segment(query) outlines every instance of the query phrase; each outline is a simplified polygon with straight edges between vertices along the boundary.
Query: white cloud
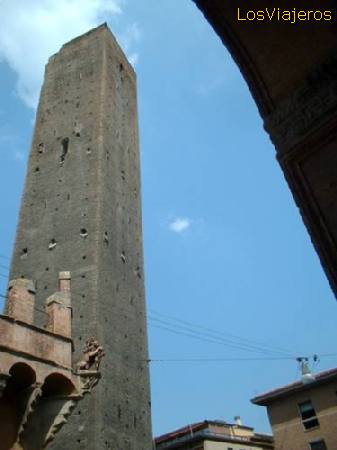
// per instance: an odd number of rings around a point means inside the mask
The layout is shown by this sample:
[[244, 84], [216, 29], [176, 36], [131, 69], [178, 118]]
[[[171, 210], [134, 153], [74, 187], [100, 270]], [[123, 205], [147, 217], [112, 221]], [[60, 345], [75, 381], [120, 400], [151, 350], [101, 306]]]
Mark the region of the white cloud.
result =
[[24, 155], [22, 151], [17, 150], [14, 154], [14, 157], [15, 161], [20, 162], [22, 162], [24, 159]]
[[176, 218], [174, 221], [169, 224], [169, 229], [174, 232], [177, 233], [182, 233], [188, 229], [190, 227], [192, 223], [191, 219], [187, 218]]
[[[0, 5], [0, 16], [2, 20], [0, 30], [0, 61], [6, 62], [16, 73], [18, 77], [17, 84], [17, 94], [29, 107], [36, 108], [39, 92], [43, 77], [44, 66], [51, 55], [59, 50], [64, 43], [98, 25], [112, 15], [120, 14], [123, 0], [1, 0]], [[126, 50], [128, 54], [132, 44], [138, 40], [140, 35], [138, 27], [134, 24], [127, 29], [124, 37]], [[137, 60], [133, 55], [133, 61]]]
[[141, 38], [141, 32], [137, 24], [133, 23], [126, 28], [125, 32], [121, 35], [120, 40], [121, 38], [121, 44], [128, 57], [130, 63], [133, 67], [137, 64], [139, 57], [138, 53], [134, 52], [131, 52], [131, 50], [135, 44], [139, 42]]

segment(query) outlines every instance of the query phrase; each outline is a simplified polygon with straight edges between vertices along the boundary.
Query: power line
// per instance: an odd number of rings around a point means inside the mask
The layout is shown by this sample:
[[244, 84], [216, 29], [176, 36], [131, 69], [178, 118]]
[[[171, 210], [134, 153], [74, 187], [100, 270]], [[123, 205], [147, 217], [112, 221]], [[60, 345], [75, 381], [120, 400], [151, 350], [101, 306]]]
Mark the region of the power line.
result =
[[149, 324], [156, 327], [164, 329], [167, 331], [184, 333], [187, 336], [192, 337], [196, 337], [200, 340], [204, 340], [209, 342], [216, 343], [237, 349], [245, 351], [257, 353], [261, 353], [267, 355], [275, 355], [275, 352], [268, 350], [261, 349], [246, 345], [242, 345], [239, 343], [234, 342], [215, 335], [214, 334], [197, 331], [196, 332], [193, 328], [180, 325], [178, 326], [173, 325], [168, 322], [158, 319], [148, 318], [160, 323], [162, 325]]
[[[224, 357], [211, 358], [152, 358], [145, 360], [140, 360], [152, 363], [163, 363], [167, 362], [170, 363], [188, 363], [227, 362], [232, 362], [277, 361], [285, 361], [296, 360], [295, 356], [267, 356], [265, 357], [239, 357], [223, 358]], [[208, 342], [222, 344], [228, 346], [228, 344], [215, 339], [204, 337], [203, 335], [193, 334], [193, 332], [185, 332], [181, 330], [171, 328], [164, 326], [152, 324], [149, 324], [150, 326], [161, 329], [166, 330], [179, 335], [182, 335]], [[321, 358], [336, 357], [337, 353], [325, 353], [327, 354], [314, 355], [313, 358]], [[34, 307], [35, 310], [46, 315], [49, 314], [38, 308]], [[8, 299], [8, 296], [0, 294], [1, 298]], [[71, 296], [79, 297], [78, 293]]]
[[[223, 340], [214, 338], [212, 336], [208, 337], [201, 334], [195, 333], [189, 330], [182, 330], [171, 328], [167, 326], [160, 325], [149, 323], [149, 326], [167, 331], [172, 333], [189, 337], [202, 341], [212, 343], [218, 344], [233, 348], [238, 350], [251, 352], [254, 353], [261, 353], [265, 355], [270, 356], [272, 353], [265, 352], [253, 349], [242, 347], [238, 346], [240, 345], [231, 344]], [[295, 356], [288, 356], [288, 358], [295, 359]]]
[[0, 263], [0, 268], [7, 270], [10, 270], [9, 267], [5, 266], [1, 264]]
[[[35, 310], [46, 315], [47, 315], [49, 314], [45, 311], [38, 308], [34, 306], [34, 310]], [[8, 296], [6, 296], [2, 294], [0, 294], [0, 297], [6, 299], [4, 300], [8, 300]]]
[[[265, 344], [234, 335], [230, 333], [222, 332], [213, 330], [202, 325], [195, 324], [176, 318], [172, 316], [165, 315], [150, 309], [150, 311], [159, 316], [164, 317], [170, 320], [178, 323], [171, 323], [166, 320], [155, 318], [152, 320], [160, 321], [167, 325], [169, 324], [172, 327], [176, 327], [203, 334], [213, 338], [224, 340], [229, 343], [244, 348], [254, 349], [254, 350], [276, 354], [281, 354], [293, 357], [294, 353], [280, 347]], [[228, 339], [227, 335], [228, 336], [233, 339]], [[205, 330], [206, 332], [200, 330]]]
[[8, 277], [9, 276], [1, 273], [0, 272], [0, 276], [7, 279]]
[[0, 254], [0, 258], [10, 261], [10, 258], [4, 255]]
[[[209, 342], [225, 345], [239, 350], [257, 353], [261, 353], [265, 355], [281, 355], [294, 356], [293, 353], [280, 347], [273, 346], [259, 342], [258, 342], [229, 333], [216, 331], [201, 325], [194, 324], [177, 318], [160, 313], [154, 310], [150, 309], [151, 313], [170, 320], [169, 321], [155, 317], [148, 316], [150, 321], [159, 322], [161, 326], [153, 324], [150, 325], [163, 330]], [[72, 277], [73, 279], [84, 275], [79, 273]], [[72, 293], [73, 296], [82, 297], [78, 294]], [[7, 278], [4, 274], [0, 274], [2, 277]]]
[[269, 357], [271, 358], [179, 358], [173, 359], [175, 358], [161, 359], [149, 359], [149, 362], [228, 362], [241, 361], [245, 362], [252, 361], [273, 361], [290, 360], [294, 360], [294, 358], [288, 357], [273, 357], [275, 358]]

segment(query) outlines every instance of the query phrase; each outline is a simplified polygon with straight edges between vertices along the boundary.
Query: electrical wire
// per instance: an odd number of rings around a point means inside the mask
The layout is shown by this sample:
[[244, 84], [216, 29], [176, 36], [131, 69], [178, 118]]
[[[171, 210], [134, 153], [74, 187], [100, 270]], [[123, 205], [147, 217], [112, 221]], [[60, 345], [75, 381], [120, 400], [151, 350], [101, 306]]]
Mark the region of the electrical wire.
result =
[[[34, 306], [34, 310], [35, 310], [46, 315], [47, 315], [49, 314], [45, 311], [38, 308]], [[6, 296], [2, 294], [0, 294], [0, 297], [6, 299], [4, 300], [8, 300], [8, 296]]]
[[[246, 345], [242, 345], [233, 341], [227, 340], [223, 338], [213, 335], [210, 333], [195, 331], [191, 328], [186, 327], [182, 326], [177, 327], [167, 322], [163, 321], [159, 319], [153, 319], [149, 318], [149, 325], [154, 327], [175, 333], [198, 339], [204, 341], [218, 344], [233, 348], [238, 350], [245, 351], [267, 355], [271, 356], [280, 355], [280, 353], [251, 346]], [[159, 325], [152, 323], [152, 319], [153, 320], [160, 323]]]
[[[199, 333], [208, 337], [219, 339], [233, 345], [241, 347], [243, 349], [250, 349], [265, 353], [279, 354], [293, 357], [294, 353], [277, 346], [272, 346], [268, 344], [265, 344], [244, 338], [230, 333], [217, 331], [213, 330], [202, 325], [195, 324], [176, 318], [172, 316], [168, 316], [150, 309], [151, 312], [161, 317], [165, 317], [169, 319], [169, 321], [153, 317], [149, 313], [149, 318], [152, 320], [158, 321], [170, 326], [185, 330]], [[227, 336], [231, 338], [230, 340]]]
[[[281, 347], [273, 346], [239, 336], [226, 332], [216, 331], [202, 325], [193, 323], [149, 309], [150, 313], [148, 317], [149, 321], [148, 325], [152, 327], [206, 342], [219, 344], [239, 350], [262, 354], [267, 356], [264, 358], [209, 358], [187, 359], [168, 359], [164, 360], [160, 359], [155, 359], [150, 361], [157, 362], [165, 361], [172, 362], [185, 362], [202, 361], [206, 362], [219, 361], [243, 361], [274, 360], [291, 360], [296, 358], [293, 353]], [[331, 357], [337, 356], [337, 353], [320, 354], [320, 358]], [[46, 312], [35, 307], [36, 311], [46, 314]], [[83, 298], [78, 294], [72, 293], [73, 297]], [[0, 273], [0, 277], [9, 278], [4, 274]], [[10, 269], [0, 264], [0, 267]], [[83, 275], [78, 274], [73, 279]], [[7, 299], [7, 297], [0, 294], [1, 297]], [[0, 255], [2, 257], [9, 260], [6, 256]], [[169, 320], [156, 317], [156, 315]]]
[[288, 357], [277, 357], [271, 358], [273, 357], [267, 358], [236, 358], [231, 358], [179, 358], [173, 359], [175, 358], [169, 359], [171, 358], [165, 359], [149, 359], [149, 362], [233, 362], [238, 361], [242, 362], [255, 361], [273, 361], [290, 360], [294, 360], [294, 358]]

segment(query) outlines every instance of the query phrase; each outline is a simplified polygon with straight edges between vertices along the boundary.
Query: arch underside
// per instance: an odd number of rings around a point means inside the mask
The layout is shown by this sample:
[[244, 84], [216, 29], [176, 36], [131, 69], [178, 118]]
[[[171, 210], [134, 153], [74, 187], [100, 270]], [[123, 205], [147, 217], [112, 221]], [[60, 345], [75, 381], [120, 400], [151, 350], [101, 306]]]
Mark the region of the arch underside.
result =
[[[249, 87], [264, 121], [264, 126], [275, 146], [278, 160], [281, 166], [335, 295], [337, 295], [337, 192], [337, 49], [336, 0], [326, 0], [323, 5], [314, 0], [297, 0], [296, 4], [288, 5], [284, 2], [239, 0], [232, 2], [225, 2], [221, 0], [193, 0], [202, 11], [227, 48], [238, 65]], [[284, 9], [332, 11], [332, 21], [317, 21], [313, 19], [292, 24], [282, 21], [261, 21], [237, 20], [247, 17], [247, 11], [270, 10], [274, 8]]]
[[10, 368], [5, 388], [1, 391], [0, 402], [0, 450], [36, 450], [45, 448], [65, 422], [75, 404], [74, 400], [76, 392], [76, 388], [70, 379], [58, 372], [52, 372], [44, 379], [42, 384], [37, 382], [36, 372], [28, 363], [17, 362]]

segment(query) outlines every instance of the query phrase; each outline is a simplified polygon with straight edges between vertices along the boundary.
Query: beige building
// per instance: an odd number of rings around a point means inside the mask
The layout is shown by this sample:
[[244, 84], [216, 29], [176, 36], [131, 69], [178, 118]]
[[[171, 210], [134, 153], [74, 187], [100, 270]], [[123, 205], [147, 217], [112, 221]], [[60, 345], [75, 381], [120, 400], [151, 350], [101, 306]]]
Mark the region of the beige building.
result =
[[154, 448], [157, 450], [170, 450], [176, 449], [183, 450], [187, 449], [196, 450], [267, 450], [274, 449], [273, 438], [268, 435], [255, 433], [253, 428], [241, 425], [239, 419], [237, 424], [229, 424], [223, 421], [213, 421], [205, 420], [205, 421], [189, 425], [156, 438], [154, 442]]
[[254, 404], [266, 406], [275, 441], [275, 450], [337, 450], [337, 368], [317, 374], [311, 379], [293, 383], [258, 396], [251, 400]]

